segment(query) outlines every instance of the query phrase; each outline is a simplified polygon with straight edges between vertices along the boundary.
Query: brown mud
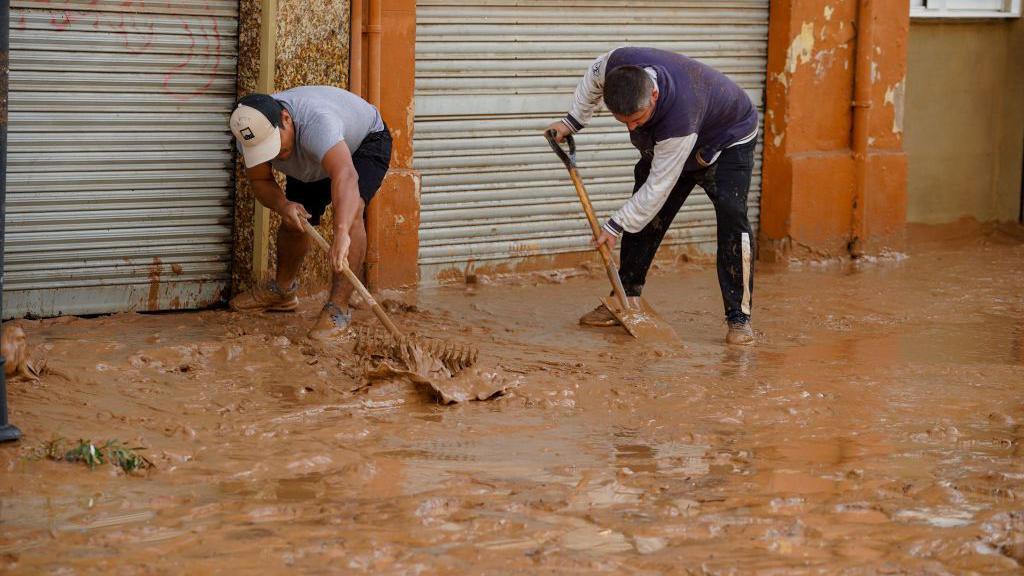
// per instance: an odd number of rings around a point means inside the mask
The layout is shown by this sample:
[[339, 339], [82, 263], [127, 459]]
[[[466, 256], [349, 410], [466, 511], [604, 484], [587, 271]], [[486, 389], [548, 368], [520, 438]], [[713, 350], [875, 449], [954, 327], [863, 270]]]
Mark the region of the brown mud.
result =
[[[415, 331], [474, 343], [485, 359], [520, 381], [505, 397], [446, 406], [402, 379], [365, 384], [353, 356], [312, 346], [304, 337], [319, 304], [306, 298], [298, 314], [252, 316], [216, 311], [21, 322], [31, 342], [63, 376], [10, 384], [11, 420], [26, 433], [20, 444], [0, 445], [0, 572], [19, 574], [339, 573], [350, 574], [832, 574], [1001, 574], [1021, 572], [1024, 561], [1024, 242], [1019, 228], [958, 227], [919, 234], [907, 253], [850, 261], [799, 262], [760, 269], [755, 296], [756, 347], [727, 347], [714, 266], [688, 262], [653, 273], [644, 296], [679, 333], [685, 348], [646, 348], [620, 329], [583, 329], [575, 323], [608, 290], [603, 275], [541, 275], [506, 283], [487, 281], [423, 291], [414, 306], [393, 306], [397, 322]], [[25, 457], [40, 443], [58, 436], [143, 445], [158, 469], [142, 477]], [[361, 324], [375, 322], [368, 311], [356, 311]]]

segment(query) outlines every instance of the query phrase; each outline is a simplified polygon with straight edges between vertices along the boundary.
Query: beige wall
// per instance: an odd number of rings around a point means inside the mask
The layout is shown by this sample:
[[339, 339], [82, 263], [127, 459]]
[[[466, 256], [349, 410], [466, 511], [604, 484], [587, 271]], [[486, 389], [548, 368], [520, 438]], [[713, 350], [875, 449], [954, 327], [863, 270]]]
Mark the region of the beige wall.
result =
[[1024, 155], [1024, 18], [969, 22], [947, 21], [940, 23], [912, 21], [908, 50], [908, 71], [905, 113], [905, 149], [909, 159], [908, 182], [908, 222], [942, 223], [968, 216], [984, 221], [1018, 219], [1020, 212], [1022, 159]]

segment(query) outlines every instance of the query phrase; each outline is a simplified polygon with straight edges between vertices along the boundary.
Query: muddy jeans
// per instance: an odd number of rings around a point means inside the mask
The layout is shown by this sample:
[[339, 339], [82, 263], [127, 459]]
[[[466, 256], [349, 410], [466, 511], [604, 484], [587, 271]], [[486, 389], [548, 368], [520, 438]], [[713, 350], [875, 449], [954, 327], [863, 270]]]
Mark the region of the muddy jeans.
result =
[[[723, 150], [716, 163], [703, 170], [683, 173], [661, 209], [648, 225], [638, 233], [625, 232], [621, 241], [621, 264], [620, 275], [627, 295], [638, 296], [642, 291], [648, 270], [668, 228], [695, 185], [699, 185], [704, 189], [714, 205], [717, 222], [717, 271], [727, 320], [735, 321], [749, 318], [753, 285], [753, 263], [755, 259], [755, 245], [747, 215], [747, 198], [754, 161], [753, 157], [756, 141]], [[651, 157], [642, 157], [635, 167], [634, 194], [647, 179], [651, 165]]]

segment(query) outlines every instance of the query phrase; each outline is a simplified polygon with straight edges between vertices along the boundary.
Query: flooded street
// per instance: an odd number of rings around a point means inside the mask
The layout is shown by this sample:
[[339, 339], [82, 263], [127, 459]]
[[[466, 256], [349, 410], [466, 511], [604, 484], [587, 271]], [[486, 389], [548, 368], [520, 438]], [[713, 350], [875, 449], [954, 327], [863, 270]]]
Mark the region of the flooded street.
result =
[[[443, 407], [422, 389], [400, 380], [365, 385], [348, 346], [313, 347], [304, 336], [320, 305], [306, 298], [298, 314], [247, 315], [218, 311], [21, 322], [33, 345], [46, 345], [49, 371], [40, 382], [10, 382], [11, 421], [25, 432], [22, 442], [0, 447], [0, 571], [15, 574], [312, 573], [383, 574], [908, 574], [1012, 573], [1024, 570], [1024, 237], [1018, 228], [951, 227], [917, 232], [907, 253], [851, 262], [830, 261], [761, 266], [756, 282], [753, 320], [759, 343], [753, 348], [728, 347], [713, 263], [680, 262], [653, 273], [644, 295], [682, 337], [684, 349], [647, 349], [619, 329], [581, 328], [575, 323], [608, 289], [600, 269], [567, 278], [551, 274], [422, 290], [414, 307], [391, 306], [399, 325], [478, 345], [484, 362], [518, 383], [508, 396]], [[58, 436], [143, 445], [157, 469], [136, 478], [98, 467], [28, 458], [41, 443]], [[373, 325], [372, 313], [358, 311], [359, 323]]]

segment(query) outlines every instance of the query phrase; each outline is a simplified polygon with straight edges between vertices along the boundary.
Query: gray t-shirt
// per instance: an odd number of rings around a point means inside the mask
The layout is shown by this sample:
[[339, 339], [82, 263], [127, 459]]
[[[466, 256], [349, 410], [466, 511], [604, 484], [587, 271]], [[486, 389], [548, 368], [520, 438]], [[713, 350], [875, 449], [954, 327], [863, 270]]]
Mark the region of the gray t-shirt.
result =
[[311, 182], [328, 178], [328, 174], [323, 170], [321, 162], [325, 154], [341, 141], [345, 141], [350, 151], [354, 153], [367, 135], [384, 129], [384, 124], [377, 109], [361, 98], [343, 89], [327, 86], [304, 86], [277, 93], [272, 96], [283, 103], [293, 119], [296, 133], [293, 153], [286, 161], [272, 160], [272, 167], [302, 182]]

